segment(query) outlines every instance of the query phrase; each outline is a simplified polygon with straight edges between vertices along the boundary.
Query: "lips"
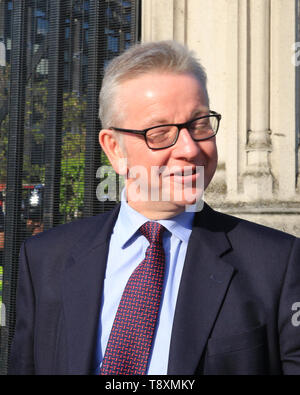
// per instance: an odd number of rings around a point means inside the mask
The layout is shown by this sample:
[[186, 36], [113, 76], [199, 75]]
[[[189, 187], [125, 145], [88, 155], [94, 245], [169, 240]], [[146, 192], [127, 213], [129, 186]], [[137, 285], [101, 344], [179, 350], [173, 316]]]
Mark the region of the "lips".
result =
[[184, 184], [184, 187], [190, 187], [194, 188], [197, 181], [197, 187], [203, 177], [204, 171], [203, 173], [204, 166], [190, 165], [185, 166], [173, 165], [175, 166], [170, 166], [154, 167], [151, 174], [156, 180], [161, 179], [169, 180], [173, 183], [180, 184]]
[[174, 183], [180, 184], [184, 184], [185, 189], [186, 188], [190, 187], [194, 187], [200, 179], [201, 173], [197, 167], [189, 167], [179, 170], [181, 171], [177, 171], [170, 173], [170, 179], [174, 181]]
[[194, 183], [198, 178], [200, 175], [201, 174], [194, 172], [196, 173], [190, 174], [183, 174], [185, 175], [179, 174], [175, 174], [171, 175], [171, 178], [173, 178], [174, 182], [183, 183], [187, 186]]
[[178, 171], [172, 172], [170, 172], [170, 176], [180, 176], [178, 177], [186, 176], [184, 177], [192, 175], [197, 174], [197, 170], [196, 167], [186, 167], [183, 169]]

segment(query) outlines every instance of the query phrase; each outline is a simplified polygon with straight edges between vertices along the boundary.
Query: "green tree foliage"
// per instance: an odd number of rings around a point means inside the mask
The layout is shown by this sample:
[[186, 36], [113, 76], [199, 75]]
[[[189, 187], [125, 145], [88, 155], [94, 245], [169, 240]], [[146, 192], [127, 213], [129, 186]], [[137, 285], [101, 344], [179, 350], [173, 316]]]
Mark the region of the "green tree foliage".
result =
[[71, 220], [81, 215], [83, 207], [84, 189], [85, 144], [86, 132], [85, 116], [86, 106], [86, 97], [72, 92], [64, 94], [64, 109], [63, 126], [62, 149], [61, 174], [60, 203], [60, 209], [66, 220]]
[[[85, 147], [86, 127], [85, 123], [86, 95], [80, 95], [76, 92], [65, 92], [63, 98], [63, 115], [62, 138], [60, 195], [60, 208], [63, 222], [73, 219], [81, 215], [83, 205], [84, 183]], [[48, 80], [45, 78], [36, 80], [32, 79], [27, 83], [24, 121], [23, 184], [45, 184], [45, 166], [44, 162], [45, 142], [45, 136], [48, 115], [47, 98]], [[0, 114], [6, 115], [0, 121], [0, 184], [6, 184], [8, 138], [9, 128], [9, 113], [1, 110], [8, 107], [10, 70], [9, 66], [0, 69]], [[37, 158], [32, 157], [34, 151]]]

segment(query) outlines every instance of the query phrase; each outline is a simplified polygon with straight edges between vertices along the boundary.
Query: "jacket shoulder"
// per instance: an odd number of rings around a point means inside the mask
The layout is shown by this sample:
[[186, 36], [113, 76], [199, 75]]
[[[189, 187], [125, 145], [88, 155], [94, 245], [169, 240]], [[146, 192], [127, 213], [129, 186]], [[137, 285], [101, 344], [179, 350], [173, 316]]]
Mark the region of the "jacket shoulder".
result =
[[273, 271], [274, 265], [278, 268], [279, 262], [282, 262], [283, 270], [288, 261], [291, 253], [296, 245], [300, 245], [300, 240], [295, 236], [279, 230], [230, 215], [214, 211], [215, 221], [221, 224], [226, 233], [232, 247], [239, 256], [248, 256], [247, 260], [252, 257], [256, 262], [268, 262]]
[[269, 241], [272, 243], [276, 244], [280, 242], [285, 242], [290, 243], [295, 241], [296, 237], [288, 233], [263, 225], [231, 215], [217, 211], [206, 205], [204, 211], [204, 217], [206, 225], [212, 232], [225, 232], [232, 238], [252, 242], [255, 240], [260, 240]]
[[66, 247], [76, 243], [89, 235], [91, 236], [96, 234], [102, 229], [104, 225], [110, 218], [114, 216], [115, 209], [114, 209], [105, 213], [94, 216], [76, 220], [72, 222], [60, 225], [38, 234], [27, 239], [25, 242], [28, 248], [32, 247], [35, 248], [49, 248], [49, 246], [56, 246], [62, 245]]

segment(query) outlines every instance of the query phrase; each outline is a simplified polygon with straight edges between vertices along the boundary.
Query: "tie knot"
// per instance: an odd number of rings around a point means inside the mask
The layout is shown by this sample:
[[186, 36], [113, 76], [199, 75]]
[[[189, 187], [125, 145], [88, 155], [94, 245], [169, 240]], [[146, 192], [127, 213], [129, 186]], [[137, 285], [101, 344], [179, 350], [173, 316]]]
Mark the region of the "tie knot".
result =
[[150, 244], [155, 242], [159, 242], [159, 244], [162, 240], [162, 235], [165, 229], [164, 226], [156, 222], [152, 222], [148, 221], [140, 227], [140, 231], [142, 235], [146, 237]]

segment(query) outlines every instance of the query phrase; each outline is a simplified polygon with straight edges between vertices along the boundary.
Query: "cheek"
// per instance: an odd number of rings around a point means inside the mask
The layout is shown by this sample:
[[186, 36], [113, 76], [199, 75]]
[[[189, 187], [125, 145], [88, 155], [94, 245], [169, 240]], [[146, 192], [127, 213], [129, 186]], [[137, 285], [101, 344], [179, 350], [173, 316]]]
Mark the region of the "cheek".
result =
[[207, 141], [207, 142], [202, 144], [200, 147], [203, 156], [204, 154], [206, 161], [206, 165], [211, 166], [215, 166], [217, 162], [218, 157], [217, 148], [215, 141]]
[[145, 167], [149, 172], [152, 166], [163, 166], [167, 164], [168, 158], [171, 155], [165, 150], [158, 151], [149, 149], [144, 140], [143, 137], [130, 136], [126, 136], [126, 140], [127, 158], [128, 167], [137, 166], [141, 166]]
[[214, 175], [217, 167], [218, 158], [218, 154], [216, 144], [208, 144], [204, 152], [205, 158], [205, 189], [206, 189]]

